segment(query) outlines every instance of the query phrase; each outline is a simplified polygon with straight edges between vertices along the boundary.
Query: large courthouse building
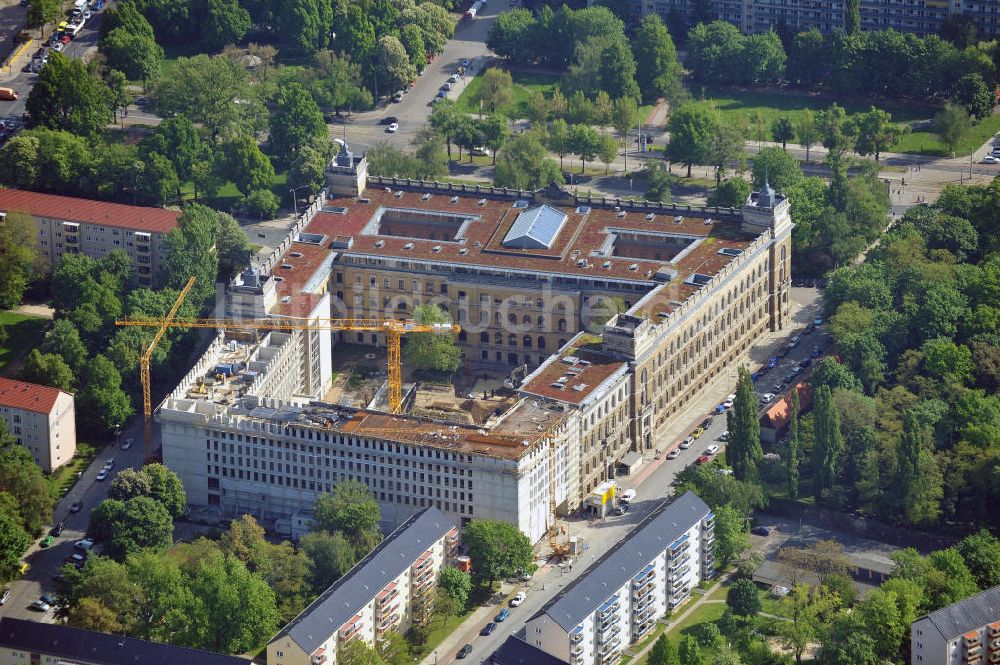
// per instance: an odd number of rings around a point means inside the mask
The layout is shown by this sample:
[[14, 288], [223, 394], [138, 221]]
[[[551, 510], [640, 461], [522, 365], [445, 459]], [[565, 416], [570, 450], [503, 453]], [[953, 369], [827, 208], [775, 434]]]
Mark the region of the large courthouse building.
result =
[[[626, 456], [651, 449], [672, 418], [714, 379], [741, 361], [748, 346], [764, 332], [783, 329], [788, 320], [791, 253], [789, 200], [769, 188], [753, 193], [741, 209], [696, 208], [575, 197], [557, 188], [525, 192], [368, 178], [364, 159], [347, 154], [328, 168], [328, 194], [311, 207], [269, 260], [234, 284], [230, 307], [234, 314], [315, 319], [326, 317], [409, 318], [420, 303], [438, 303], [462, 328], [459, 340], [472, 367], [497, 370], [528, 366], [517, 403], [480, 426], [362, 410], [321, 402], [330, 383], [329, 346], [344, 343], [384, 346], [384, 335], [370, 332], [272, 332], [263, 338], [221, 339], [159, 408], [165, 462], [180, 474], [192, 503], [217, 507], [223, 515], [252, 512], [294, 533], [304, 524], [315, 497], [342, 479], [362, 480], [375, 491], [390, 527], [431, 505], [458, 519], [479, 517], [509, 520], [535, 540], [545, 534], [552, 497], [561, 511], [572, 511]], [[221, 366], [226, 379], [215, 384]]]

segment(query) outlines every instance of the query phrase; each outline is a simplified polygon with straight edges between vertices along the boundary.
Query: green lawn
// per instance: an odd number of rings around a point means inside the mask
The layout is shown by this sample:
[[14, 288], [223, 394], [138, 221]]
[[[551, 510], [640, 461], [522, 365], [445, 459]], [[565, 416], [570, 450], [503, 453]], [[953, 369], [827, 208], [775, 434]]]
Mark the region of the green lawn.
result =
[[[559, 80], [558, 76], [547, 74], [535, 74], [520, 72], [512, 72], [513, 83], [512, 103], [500, 108], [497, 111], [510, 118], [522, 118], [527, 116], [526, 107], [529, 96], [536, 91], [541, 91], [547, 96], [551, 95], [554, 86]], [[478, 96], [482, 81], [482, 76], [478, 75], [470, 80], [457, 101], [458, 108], [470, 114], [479, 112]]]
[[[531, 94], [536, 91], [540, 91], [547, 97], [551, 97], [554, 87], [559, 81], [560, 77], [552, 74], [518, 72], [512, 72], [513, 87], [511, 104], [498, 108], [498, 112], [512, 119], [527, 118], [527, 102]], [[482, 82], [481, 73], [469, 81], [457, 101], [458, 108], [469, 114], [478, 114], [480, 110], [478, 101], [479, 91]], [[652, 109], [652, 105], [639, 106], [639, 118], [644, 119]]]
[[[925, 154], [951, 157], [950, 153], [945, 145], [932, 132], [925, 130], [911, 132], [893, 148], [893, 151]], [[1000, 130], [1000, 115], [993, 115], [972, 127], [956, 148], [956, 156], [963, 156], [971, 154]]]
[[0, 340], [0, 369], [16, 358], [25, 353], [40, 342], [44, 331], [50, 322], [46, 318], [9, 312], [0, 312], [0, 328], [4, 331], [6, 339]]
[[68, 493], [77, 480], [77, 473], [83, 471], [93, 459], [97, 452], [98, 448], [90, 444], [78, 441], [76, 453], [71, 461], [53, 472], [47, 479], [49, 483], [50, 492], [57, 501]]
[[[692, 634], [698, 638], [698, 626], [702, 624], [716, 621], [721, 617], [726, 607], [723, 603], [704, 603], [690, 613], [683, 621], [672, 625], [664, 633], [675, 646], [680, 642], [682, 636]], [[702, 646], [701, 652], [704, 662], [709, 663], [713, 661], [716, 649]], [[633, 661], [634, 665], [646, 665], [648, 654]], [[683, 606], [678, 612], [683, 614]]]

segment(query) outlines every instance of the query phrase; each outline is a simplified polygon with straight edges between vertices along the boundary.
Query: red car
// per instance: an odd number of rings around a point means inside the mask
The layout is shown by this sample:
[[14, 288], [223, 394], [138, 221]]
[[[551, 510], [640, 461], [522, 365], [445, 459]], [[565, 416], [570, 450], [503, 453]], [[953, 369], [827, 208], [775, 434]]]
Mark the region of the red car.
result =
[[72, 39], [71, 35], [67, 34], [64, 34], [59, 37], [59, 41], [64, 44], [68, 44], [70, 43]]
[[697, 464], [702, 465], [708, 463], [710, 460], [710, 456], [703, 454], [697, 458]]

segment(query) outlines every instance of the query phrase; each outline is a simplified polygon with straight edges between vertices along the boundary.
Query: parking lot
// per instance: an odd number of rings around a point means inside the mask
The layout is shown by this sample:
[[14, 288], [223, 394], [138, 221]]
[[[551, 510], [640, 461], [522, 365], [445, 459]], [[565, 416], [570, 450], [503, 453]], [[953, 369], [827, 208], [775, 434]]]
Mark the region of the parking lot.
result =
[[4, 61], [7, 57], [17, 46], [14, 42], [14, 36], [24, 27], [27, 10], [26, 6], [22, 6], [20, 0], [0, 0], [0, 62]]

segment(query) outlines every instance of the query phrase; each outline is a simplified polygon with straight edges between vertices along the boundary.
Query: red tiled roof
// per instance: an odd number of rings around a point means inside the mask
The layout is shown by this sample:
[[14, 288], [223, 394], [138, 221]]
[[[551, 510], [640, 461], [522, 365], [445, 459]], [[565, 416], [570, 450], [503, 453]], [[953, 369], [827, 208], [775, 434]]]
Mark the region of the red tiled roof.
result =
[[0, 406], [10, 407], [40, 413], [50, 413], [62, 391], [57, 388], [4, 378], [0, 377]]
[[[599, 348], [600, 344], [597, 340], [587, 344], [585, 339], [580, 339], [573, 347], [545, 366], [527, 383], [520, 388], [522, 392], [549, 398], [572, 404], [580, 404], [601, 384], [627, 363], [587, 349], [583, 347]], [[567, 358], [570, 362], [563, 361]]]
[[[773, 404], [764, 414], [761, 418], [761, 424], [778, 432], [782, 431], [788, 423], [791, 413], [791, 402], [790, 397], [784, 397]], [[800, 414], [811, 406], [812, 395], [811, 386], [806, 383], [800, 383], [795, 385], [793, 389], [798, 390], [800, 405]]]
[[12, 189], [0, 189], [0, 211], [8, 212], [17, 211], [37, 216], [80, 223], [95, 224], [151, 233], [166, 233], [176, 227], [180, 212], [166, 209], [126, 205], [122, 204]]

